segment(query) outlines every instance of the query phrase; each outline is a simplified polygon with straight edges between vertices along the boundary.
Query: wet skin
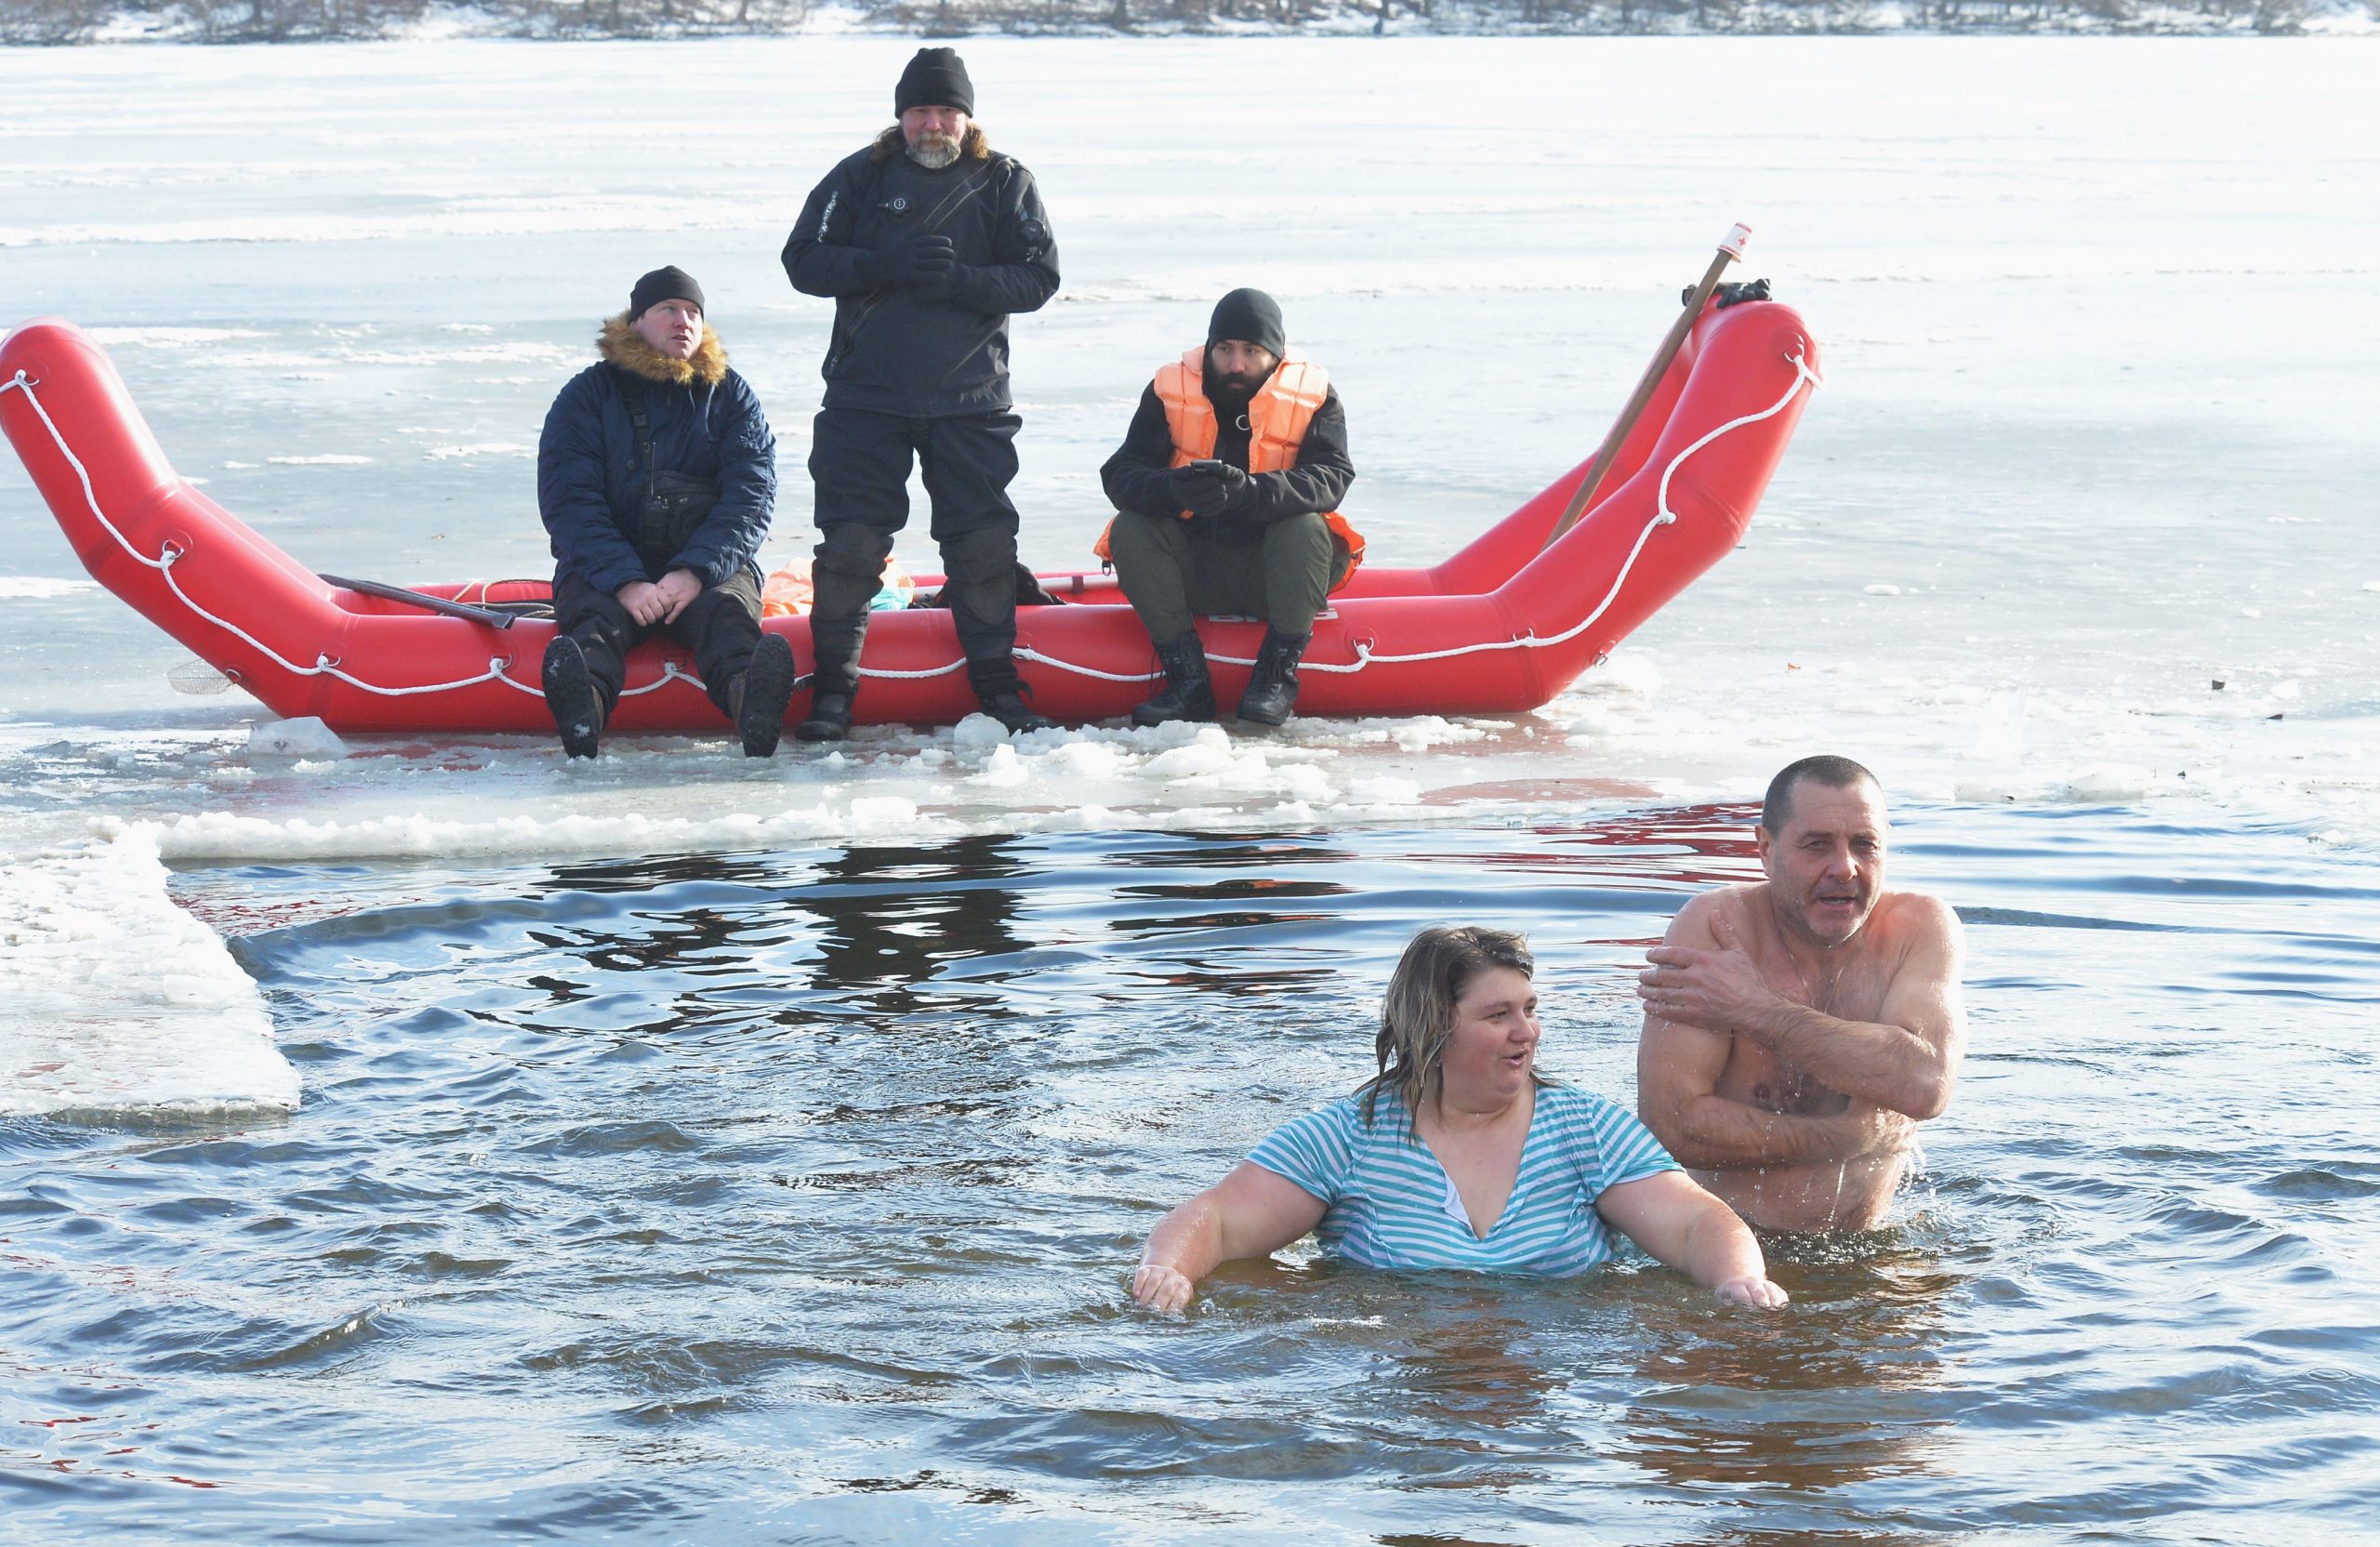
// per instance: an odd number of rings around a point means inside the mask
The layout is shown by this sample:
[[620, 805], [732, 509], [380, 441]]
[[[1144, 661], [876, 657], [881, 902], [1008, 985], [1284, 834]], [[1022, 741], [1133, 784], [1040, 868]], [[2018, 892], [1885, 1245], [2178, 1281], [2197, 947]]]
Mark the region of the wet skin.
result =
[[[1527, 974], [1499, 966], [1480, 972], [1458, 994], [1450, 1033], [1413, 1121], [1416, 1135], [1428, 1146], [1457, 1192], [1475, 1237], [1486, 1238], [1511, 1200], [1535, 1106], [1534, 1059], [1541, 1032], [1535, 989]], [[1172, 1210], [1153, 1232], [1132, 1282], [1133, 1298], [1160, 1311], [1183, 1311], [1193, 1302], [1197, 1281], [1225, 1260], [1268, 1254], [1316, 1228], [1327, 1210], [1324, 1201], [1254, 1162], [1242, 1162], [1222, 1182]], [[1758, 1245], [1726, 1208], [1673, 1170], [1607, 1187], [1592, 1203], [1606, 1221], [1659, 1261], [1686, 1272], [1723, 1299], [1765, 1310], [1788, 1303], [1787, 1291], [1767, 1278]], [[1382, 1099], [1403, 1101], [1393, 1089]]]
[[1880, 1221], [1907, 1166], [1918, 1123], [1947, 1106], [1964, 1046], [1958, 923], [1949, 908], [1933, 897], [1884, 889], [1885, 824], [1881, 795], [1869, 784], [1831, 789], [1803, 781], [1780, 833], [1757, 829], [1765, 881], [1705, 894], [1683, 908], [1638, 983], [1647, 1012], [1639, 1052], [1640, 1116], [1697, 1179], [1759, 1227], [1802, 1231], [1866, 1229]]

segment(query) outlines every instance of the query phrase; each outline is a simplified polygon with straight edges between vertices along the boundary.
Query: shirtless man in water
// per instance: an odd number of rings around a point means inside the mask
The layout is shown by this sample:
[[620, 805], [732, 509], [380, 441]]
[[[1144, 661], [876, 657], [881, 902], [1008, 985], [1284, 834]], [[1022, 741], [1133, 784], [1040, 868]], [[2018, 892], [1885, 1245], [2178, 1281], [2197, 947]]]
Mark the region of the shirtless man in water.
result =
[[1765, 880], [1699, 895], [1680, 911], [1638, 981], [1646, 1013], [1638, 1051], [1639, 1116], [1694, 1178], [1758, 1228], [1802, 1231], [1870, 1229], [1884, 1213], [1914, 1146], [1917, 1123], [1943, 1112], [1953, 1091], [1964, 1048], [1960, 926], [1950, 907], [1925, 894], [1884, 890], [1887, 818], [1875, 777], [1847, 758], [1816, 756], [1791, 764], [1771, 782], [1755, 835]]

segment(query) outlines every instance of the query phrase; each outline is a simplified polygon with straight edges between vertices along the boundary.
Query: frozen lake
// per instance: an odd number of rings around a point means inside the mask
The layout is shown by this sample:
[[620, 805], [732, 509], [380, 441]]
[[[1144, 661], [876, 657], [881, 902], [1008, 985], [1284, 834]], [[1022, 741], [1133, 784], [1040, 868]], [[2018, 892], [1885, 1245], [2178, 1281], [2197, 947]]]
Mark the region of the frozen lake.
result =
[[[422, 1541], [537, 1534], [718, 1539], [1744, 1540], [1769, 1530], [1937, 1539], [2306, 1540], [2369, 1520], [2380, 1339], [2343, 1312], [2380, 1236], [2380, 1112], [2368, 1074], [2380, 810], [2379, 114], [2368, 41], [1792, 39], [966, 41], [985, 125], [1044, 185], [1066, 274], [1058, 301], [1015, 326], [1027, 560], [1075, 568], [1105, 515], [1095, 479], [1152, 367], [1193, 342], [1222, 289], [1263, 285], [1342, 390], [1359, 476], [1348, 506], [1385, 563], [1432, 562], [1589, 453], [1727, 225], [1820, 340], [1828, 376], [1741, 549], [1537, 716], [1296, 725], [1268, 741], [1091, 727], [1013, 745], [896, 729], [751, 767], [719, 741], [632, 740], [588, 768], [528, 737], [275, 755], [248, 699], [174, 691], [182, 649], [87, 581], [20, 468], [0, 465], [0, 1170], [8, 1299], [3, 1535]], [[828, 311], [788, 289], [774, 256], [810, 185], [886, 116], [906, 39], [0, 52], [0, 321], [62, 315], [101, 337], [176, 465], [311, 568], [403, 581], [545, 574], [530, 464], [543, 412], [642, 269], [681, 263], [776, 423], [786, 495], [769, 560], [807, 548], [806, 448]], [[1210, 1315], [1175, 1325], [1129, 1312], [1120, 1285], [1146, 1224], [1285, 1115], [1359, 1078], [1371, 1002], [1409, 930], [1454, 915], [1532, 931], [1554, 993], [1548, 1065], [1624, 1098], [1633, 1033], [1624, 970], [1689, 886], [1743, 870], [1742, 809], [1782, 761], [1823, 749], [1875, 767], [1904, 818], [1900, 879], [1946, 893], [1970, 923], [1975, 1064], [1894, 1230], [1780, 1270], [1800, 1308], [1771, 1324], [1721, 1316], [1656, 1272], [1552, 1287], [1367, 1279], [1297, 1263], [1223, 1276]]]

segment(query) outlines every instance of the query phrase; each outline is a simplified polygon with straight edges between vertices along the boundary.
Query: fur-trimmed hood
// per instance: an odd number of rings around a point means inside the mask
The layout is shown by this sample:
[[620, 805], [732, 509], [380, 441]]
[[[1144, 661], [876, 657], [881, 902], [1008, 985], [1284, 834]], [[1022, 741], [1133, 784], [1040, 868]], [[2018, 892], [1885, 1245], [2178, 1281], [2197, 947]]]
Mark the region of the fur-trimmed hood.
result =
[[699, 345], [691, 360], [680, 361], [654, 350], [632, 327], [626, 311], [605, 321], [598, 336], [599, 354], [608, 364], [643, 378], [665, 385], [714, 387], [723, 380], [728, 369], [728, 357], [715, 331], [706, 320]]

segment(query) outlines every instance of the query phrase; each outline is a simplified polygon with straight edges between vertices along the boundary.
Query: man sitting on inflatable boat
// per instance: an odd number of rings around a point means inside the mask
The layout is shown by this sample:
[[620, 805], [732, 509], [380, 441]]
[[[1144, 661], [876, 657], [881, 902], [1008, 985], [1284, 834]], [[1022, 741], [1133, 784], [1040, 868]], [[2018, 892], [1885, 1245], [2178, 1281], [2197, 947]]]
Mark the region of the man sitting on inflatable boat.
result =
[[747, 755], [767, 757], [776, 748], [796, 673], [789, 643], [760, 629], [760, 574], [754, 560], [773, 517], [774, 440], [760, 403], [705, 320], [702, 290], [691, 276], [672, 265], [638, 279], [626, 312], [604, 323], [597, 342], [602, 360], [567, 383], [546, 417], [538, 455], [539, 505], [558, 568], [552, 588], [558, 632], [543, 661], [543, 689], [567, 754], [590, 758], [624, 684], [628, 654], [657, 632], [688, 646], [711, 699], [738, 730]]
[[1280, 308], [1269, 294], [1243, 287], [1223, 297], [1213, 311], [1206, 344], [1160, 367], [1141, 399], [1123, 444], [1101, 469], [1105, 492], [1119, 512], [1094, 550], [1113, 564], [1121, 587], [1157, 645], [1166, 686], [1131, 712], [1136, 725], [1214, 719], [1216, 707], [1195, 614], [1236, 614], [1260, 617], [1269, 625], [1237, 713], [1240, 720], [1277, 726], [1289, 718], [1299, 689], [1296, 669], [1326, 596], [1342, 585], [1363, 556], [1363, 541], [1335, 509], [1354, 478], [1341, 402], [1320, 364], [1288, 351]]

